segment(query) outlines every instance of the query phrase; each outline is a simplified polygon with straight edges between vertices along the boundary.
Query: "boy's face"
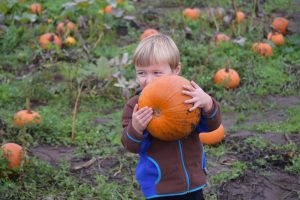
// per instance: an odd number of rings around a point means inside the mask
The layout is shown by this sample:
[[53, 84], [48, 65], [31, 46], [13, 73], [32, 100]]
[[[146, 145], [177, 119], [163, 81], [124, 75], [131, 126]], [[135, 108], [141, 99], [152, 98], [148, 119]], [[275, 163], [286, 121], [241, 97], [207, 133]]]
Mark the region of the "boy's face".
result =
[[164, 62], [156, 64], [144, 67], [141, 67], [135, 66], [136, 74], [137, 79], [141, 87], [142, 88], [143, 88], [154, 79], [163, 75], [178, 74], [179, 74], [181, 69], [180, 66], [177, 66], [176, 69], [174, 69], [172, 70], [169, 64]]

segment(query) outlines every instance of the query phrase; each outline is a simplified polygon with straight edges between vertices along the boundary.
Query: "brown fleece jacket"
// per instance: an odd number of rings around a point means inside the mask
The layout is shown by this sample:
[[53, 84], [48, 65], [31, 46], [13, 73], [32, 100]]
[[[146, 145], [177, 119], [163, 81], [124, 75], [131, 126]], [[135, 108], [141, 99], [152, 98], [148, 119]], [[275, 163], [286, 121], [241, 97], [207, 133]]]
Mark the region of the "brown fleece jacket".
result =
[[[146, 151], [147, 156], [156, 162], [160, 172], [160, 180], [154, 184], [156, 195], [152, 196], [147, 196], [146, 188], [142, 186], [143, 178], [147, 175], [139, 175], [137, 172], [137, 177], [146, 198], [156, 197], [162, 195], [171, 195], [190, 192], [200, 189], [206, 185], [206, 175], [203, 168], [203, 146], [199, 139], [198, 133], [192, 133], [188, 136], [179, 140], [173, 141], [163, 141], [153, 137], [148, 134], [146, 138], [145, 134], [140, 134], [132, 127], [132, 117], [133, 109], [138, 100], [139, 95], [136, 95], [128, 101], [124, 107], [122, 118], [122, 144], [128, 151], [141, 154], [141, 145], [145, 139], [150, 140], [150, 144]], [[202, 113], [201, 120], [204, 124], [206, 131], [212, 131], [218, 128], [221, 123], [221, 113], [219, 104], [213, 98], [213, 108], [208, 112]]]

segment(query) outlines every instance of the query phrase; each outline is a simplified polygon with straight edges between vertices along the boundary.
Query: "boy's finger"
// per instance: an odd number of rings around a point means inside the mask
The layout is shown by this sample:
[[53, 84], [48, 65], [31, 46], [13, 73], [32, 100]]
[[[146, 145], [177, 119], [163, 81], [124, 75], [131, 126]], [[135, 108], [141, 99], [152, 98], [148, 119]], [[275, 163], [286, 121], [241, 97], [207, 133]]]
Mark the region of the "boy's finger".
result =
[[138, 104], [135, 104], [133, 111], [133, 113], [137, 112], [138, 110]]
[[136, 113], [136, 114], [141, 115], [146, 112], [150, 111], [148, 110], [152, 110], [152, 109], [146, 106], [147, 107], [140, 108]]
[[197, 84], [193, 81], [191, 81], [191, 85], [195, 88], [201, 88], [197, 85], [199, 84]]
[[192, 96], [192, 92], [185, 90], [183, 90], [182, 93], [189, 96]]
[[195, 102], [195, 99], [193, 98], [191, 99], [185, 100], [184, 103], [191, 103]]

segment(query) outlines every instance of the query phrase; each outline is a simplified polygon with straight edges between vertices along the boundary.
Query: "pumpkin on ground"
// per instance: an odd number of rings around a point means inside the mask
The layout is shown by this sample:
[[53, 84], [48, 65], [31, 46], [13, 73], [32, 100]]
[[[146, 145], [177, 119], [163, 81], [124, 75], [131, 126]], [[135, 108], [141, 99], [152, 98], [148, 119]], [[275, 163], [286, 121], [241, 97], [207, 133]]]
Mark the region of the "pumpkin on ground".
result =
[[237, 11], [236, 14], [235, 19], [238, 24], [243, 22], [245, 18], [245, 14], [241, 11]]
[[238, 72], [233, 69], [226, 67], [227, 68], [223, 68], [217, 71], [214, 77], [214, 82], [219, 85], [223, 85], [226, 89], [227, 88], [233, 89], [238, 87], [240, 83], [240, 77], [238, 73]]
[[61, 34], [62, 34], [68, 31], [68, 32], [73, 31], [75, 30], [76, 26], [73, 22], [66, 20], [66, 21], [58, 23], [56, 27], [56, 31]]
[[209, 132], [207, 132], [199, 133], [199, 137], [200, 141], [204, 144], [213, 145], [217, 144], [221, 142], [225, 136], [225, 132], [224, 127], [222, 124], [216, 130]]
[[18, 111], [14, 116], [13, 121], [16, 126], [18, 126], [22, 127], [26, 125], [28, 125], [39, 124], [41, 120], [41, 117], [39, 113], [34, 111], [30, 110], [30, 105], [29, 98], [26, 98], [26, 105], [27, 109], [25, 110]]
[[37, 3], [33, 3], [33, 5], [32, 3], [30, 9], [31, 13], [37, 14], [41, 14], [42, 12], [42, 8], [41, 4]]
[[104, 13], [108, 14], [112, 13], [113, 8], [112, 5], [107, 5], [104, 9]]
[[156, 35], [160, 34], [159, 31], [158, 31], [155, 29], [148, 28], [150, 29], [146, 29], [142, 34], [141, 33], [140, 40], [146, 39], [144, 38], [151, 36], [152, 35]]
[[42, 35], [39, 37], [39, 43], [42, 49], [48, 50], [51, 45], [54, 45], [59, 47], [60, 48], [62, 47], [62, 43], [60, 38], [56, 35], [51, 33], [47, 33]]
[[13, 143], [7, 143], [3, 145], [2, 144], [1, 149], [2, 149], [4, 158], [8, 161], [8, 166], [6, 166], [10, 169], [18, 169], [20, 166], [22, 162], [22, 160], [26, 159], [26, 152], [24, 151], [23, 150], [21, 146], [17, 144]]
[[68, 36], [65, 41], [65, 45], [68, 46], [74, 46], [76, 43], [76, 39], [74, 37]]
[[218, 33], [220, 34], [216, 34], [214, 37], [214, 40], [216, 44], [221, 43], [219, 42], [229, 41], [230, 39], [230, 37], [222, 33]]
[[287, 35], [287, 30], [289, 23], [289, 22], [286, 18], [282, 17], [278, 17], [274, 19], [272, 23], [272, 27], [274, 31], [279, 32], [285, 35], [286, 33]]
[[182, 13], [183, 15], [184, 16], [189, 19], [194, 20], [198, 19], [200, 16], [200, 9], [196, 8], [185, 8]]
[[151, 135], [159, 139], [166, 141], [170, 141], [179, 139], [184, 137], [192, 133], [200, 120], [200, 109], [196, 109], [192, 111], [188, 111], [192, 106], [192, 104], [187, 104], [183, 101], [190, 99], [190, 97], [182, 93], [183, 89], [183, 85], [191, 85], [190, 81], [180, 76], [174, 75], [165, 75], [155, 79], [146, 86], [141, 93], [138, 103], [140, 109], [141, 108], [147, 106], [153, 108], [153, 117], [149, 124], [148, 123], [147, 129]]
[[272, 32], [268, 34], [267, 39], [272, 41], [275, 45], [280, 46], [284, 45], [285, 41], [284, 36], [280, 33], [276, 33], [276, 32], [274, 33]]
[[266, 43], [262, 43], [264, 42], [260, 43], [254, 43], [252, 46], [252, 52], [253, 50], [256, 54], [257, 53], [262, 56], [267, 57], [272, 56], [272, 46]]

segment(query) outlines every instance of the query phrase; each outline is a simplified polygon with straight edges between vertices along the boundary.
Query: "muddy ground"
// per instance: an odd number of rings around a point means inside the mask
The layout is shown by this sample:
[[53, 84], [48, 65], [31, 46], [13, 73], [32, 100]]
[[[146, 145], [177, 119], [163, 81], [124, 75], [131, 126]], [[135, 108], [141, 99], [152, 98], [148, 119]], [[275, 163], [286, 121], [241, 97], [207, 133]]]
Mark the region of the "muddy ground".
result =
[[[242, 130], [235, 132], [228, 131], [236, 122], [237, 113], [225, 113], [222, 120], [226, 130], [226, 136], [223, 142], [229, 150], [225, 155], [216, 158], [207, 154], [207, 160], [209, 168], [209, 177], [222, 172], [230, 171], [232, 163], [237, 160], [248, 163], [246, 165], [254, 165], [257, 158], [265, 159], [266, 163], [255, 170], [251, 169], [247, 169], [241, 177], [231, 180], [222, 183], [216, 187], [207, 187], [204, 191], [207, 196], [217, 193], [218, 199], [237, 199], [268, 200], [282, 199], [295, 200], [300, 198], [300, 176], [284, 170], [285, 166], [291, 164], [290, 159], [292, 155], [285, 152], [277, 151], [272, 151], [272, 147], [264, 151], [257, 149], [252, 149], [243, 142], [244, 139], [251, 137], [262, 136], [269, 144], [284, 145], [293, 142], [300, 148], [300, 134], [259, 133]], [[50, 164], [54, 167], [58, 167], [62, 159], [70, 163], [71, 169], [71, 173], [80, 180], [93, 184], [94, 180], [95, 174], [100, 174], [109, 178], [109, 181], [117, 182], [121, 184], [127, 183], [122, 176], [124, 170], [134, 178], [134, 169], [122, 164], [116, 157], [87, 157], [79, 158], [74, 156], [74, 149], [70, 147], [55, 147], [47, 145], [42, 145], [31, 150], [32, 154], [42, 160]], [[268, 122], [280, 121], [285, 120], [284, 114], [286, 109], [291, 106], [299, 104], [300, 97], [290, 96], [292, 97], [270, 96], [263, 101], [275, 103], [279, 106], [274, 109], [266, 109], [264, 112], [251, 114], [249, 118], [245, 124], [250, 125], [263, 121]], [[273, 155], [279, 155], [281, 159], [268, 159]], [[119, 152], [121, 156], [126, 153], [122, 148]]]

